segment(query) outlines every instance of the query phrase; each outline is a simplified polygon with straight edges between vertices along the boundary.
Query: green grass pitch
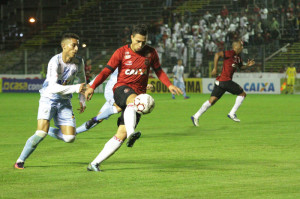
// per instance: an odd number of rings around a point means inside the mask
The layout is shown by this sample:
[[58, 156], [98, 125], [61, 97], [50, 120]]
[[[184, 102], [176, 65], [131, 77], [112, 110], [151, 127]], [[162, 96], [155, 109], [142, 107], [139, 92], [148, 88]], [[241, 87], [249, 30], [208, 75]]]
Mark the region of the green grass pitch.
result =
[[[226, 117], [235, 102], [235, 95], [226, 95], [203, 115], [200, 119], [200, 127], [196, 128], [192, 124], [190, 116], [196, 112], [209, 95], [199, 94], [190, 94], [191, 98], [185, 101], [182, 96], [172, 100], [170, 94], [152, 94], [157, 105], [151, 114], [143, 116], [137, 129], [142, 131], [142, 136], [135, 144], [133, 148], [129, 148], [124, 144], [117, 153], [102, 164], [101, 168], [105, 171], [100, 173], [86, 171], [87, 164], [92, 161], [101, 150], [106, 142], [116, 133], [117, 114], [88, 132], [79, 134], [74, 143], [65, 143], [48, 136], [38, 147], [25, 164], [25, 170], [16, 170], [12, 166], [20, 154], [26, 141], [36, 130], [36, 120], [39, 94], [1, 94], [0, 96], [1, 101], [0, 114], [0, 198], [50, 198], [71, 199], [82, 198], [109, 198], [113, 199], [122, 198], [138, 199], [147, 198], [151, 199], [180, 198], [224, 198], [261, 199], [274, 198], [300, 198], [300, 97], [296, 95], [248, 95], [237, 113], [241, 123], [235, 123]], [[86, 112], [82, 114], [75, 113], [78, 126], [96, 114], [104, 102], [103, 94], [95, 94], [92, 101], [88, 102]], [[75, 111], [78, 107], [77, 94], [72, 101]]]

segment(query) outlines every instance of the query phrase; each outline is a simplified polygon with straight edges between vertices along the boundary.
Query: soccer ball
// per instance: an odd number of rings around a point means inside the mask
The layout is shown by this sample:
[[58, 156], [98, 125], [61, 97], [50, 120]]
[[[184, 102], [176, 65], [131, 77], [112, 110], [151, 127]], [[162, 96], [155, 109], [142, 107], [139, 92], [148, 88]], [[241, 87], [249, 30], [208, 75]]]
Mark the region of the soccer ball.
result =
[[137, 113], [142, 114], [147, 114], [151, 112], [154, 109], [155, 105], [154, 99], [148, 94], [141, 94], [137, 96], [136, 96], [134, 100], [134, 105], [137, 112]]

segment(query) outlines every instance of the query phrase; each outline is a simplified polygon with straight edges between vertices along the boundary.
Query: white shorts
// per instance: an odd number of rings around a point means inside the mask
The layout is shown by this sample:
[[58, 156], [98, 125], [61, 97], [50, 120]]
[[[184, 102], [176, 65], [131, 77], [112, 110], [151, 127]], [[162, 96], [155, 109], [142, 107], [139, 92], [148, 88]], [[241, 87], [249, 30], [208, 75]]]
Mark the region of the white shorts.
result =
[[114, 97], [113, 90], [114, 84], [107, 84], [105, 88], [104, 95], [104, 96], [106, 100], [106, 102], [108, 102], [111, 106], [113, 105], [115, 101], [114, 102]]
[[73, 113], [72, 107], [71, 100], [67, 99], [52, 100], [52, 99], [44, 97], [41, 97], [39, 103], [38, 115], [37, 120], [42, 119], [49, 120], [49, 121], [53, 118], [56, 127], [57, 126], [58, 127], [62, 125], [65, 126], [71, 126], [76, 127], [76, 122], [75, 117]]

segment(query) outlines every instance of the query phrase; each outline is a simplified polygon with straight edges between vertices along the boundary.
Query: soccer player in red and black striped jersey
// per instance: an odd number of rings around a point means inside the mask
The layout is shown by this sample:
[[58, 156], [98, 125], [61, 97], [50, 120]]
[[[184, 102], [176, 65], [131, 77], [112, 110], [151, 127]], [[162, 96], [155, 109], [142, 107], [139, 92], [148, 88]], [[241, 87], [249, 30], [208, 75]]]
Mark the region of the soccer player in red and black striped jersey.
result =
[[94, 89], [98, 86], [115, 70], [119, 71], [117, 82], [113, 89], [115, 102], [122, 110], [122, 114], [118, 119], [118, 130], [114, 137], [109, 140], [94, 161], [89, 164], [88, 169], [90, 171], [100, 171], [99, 166], [102, 162], [110, 156], [120, 148], [124, 140], [128, 137], [127, 146], [132, 147], [135, 141], [140, 137], [141, 133], [139, 132], [135, 132], [135, 128], [138, 123], [141, 115], [137, 113], [133, 105], [134, 99], [138, 95], [146, 92], [150, 68], [154, 70], [159, 79], [166, 85], [172, 94], [182, 94], [182, 91], [171, 83], [165, 72], [162, 70], [157, 53], [154, 48], [146, 45], [148, 32], [145, 25], [135, 25], [133, 28], [131, 37], [132, 43], [124, 46], [116, 50], [110, 59], [107, 65], [97, 77], [92, 85], [87, 90], [85, 94], [87, 99], [90, 100], [94, 92]]
[[238, 95], [235, 103], [228, 115], [229, 118], [236, 122], [240, 122], [240, 121], [235, 114], [241, 104], [246, 96], [246, 94], [242, 88], [236, 83], [232, 81], [232, 77], [237, 68], [245, 69], [255, 64], [254, 60], [248, 60], [247, 64], [244, 66], [240, 55], [243, 49], [243, 45], [242, 41], [238, 40], [233, 42], [232, 46], [232, 50], [226, 51], [222, 51], [215, 54], [214, 61], [214, 66], [213, 70], [211, 74], [216, 76], [217, 72], [218, 61], [222, 56], [223, 60], [223, 66], [221, 74], [216, 78], [215, 84], [209, 100], [206, 101], [198, 111], [198, 112], [191, 116], [192, 121], [195, 126], [199, 126], [199, 118], [204, 112], [218, 101], [223, 95], [226, 91], [232, 93], [230, 94]]

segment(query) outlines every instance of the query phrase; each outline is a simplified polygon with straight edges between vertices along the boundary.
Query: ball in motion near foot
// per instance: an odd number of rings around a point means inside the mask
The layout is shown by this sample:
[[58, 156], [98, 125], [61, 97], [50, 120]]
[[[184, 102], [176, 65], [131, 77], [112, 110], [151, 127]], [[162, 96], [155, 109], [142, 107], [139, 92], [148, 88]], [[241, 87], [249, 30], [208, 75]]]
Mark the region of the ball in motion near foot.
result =
[[148, 94], [141, 94], [137, 96], [136, 96], [134, 101], [134, 105], [136, 110], [139, 114], [147, 114], [151, 112], [154, 108], [155, 107], [155, 103], [153, 97]]

